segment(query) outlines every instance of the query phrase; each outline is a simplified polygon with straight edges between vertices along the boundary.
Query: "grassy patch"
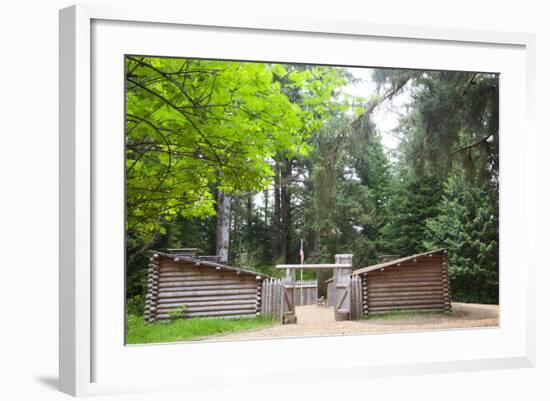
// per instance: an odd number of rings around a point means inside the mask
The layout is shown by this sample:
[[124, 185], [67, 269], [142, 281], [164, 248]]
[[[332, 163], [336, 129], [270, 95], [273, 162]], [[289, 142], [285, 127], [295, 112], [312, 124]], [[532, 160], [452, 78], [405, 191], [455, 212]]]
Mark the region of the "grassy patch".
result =
[[[372, 313], [368, 315], [363, 317], [363, 319], [368, 320], [394, 320], [412, 318], [420, 316], [434, 315], [434, 316], [447, 314], [446, 312], [437, 310], [415, 311], [400, 311], [399, 310], [395, 311], [382, 313]], [[453, 312], [447, 312], [448, 314]]]
[[227, 319], [201, 318], [179, 319], [169, 322], [158, 322], [151, 324], [145, 324], [143, 318], [135, 315], [128, 315], [126, 325], [126, 344], [137, 344], [171, 342], [189, 340], [200, 337], [265, 327], [275, 324], [275, 320], [261, 317], [251, 318]]

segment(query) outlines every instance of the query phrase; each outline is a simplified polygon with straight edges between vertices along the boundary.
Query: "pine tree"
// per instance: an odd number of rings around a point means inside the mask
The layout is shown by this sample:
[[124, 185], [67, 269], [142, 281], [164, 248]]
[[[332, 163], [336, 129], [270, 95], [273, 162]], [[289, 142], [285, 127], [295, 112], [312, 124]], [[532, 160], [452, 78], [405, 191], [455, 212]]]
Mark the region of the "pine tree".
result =
[[452, 294], [454, 301], [489, 303], [498, 303], [498, 203], [494, 200], [491, 188], [487, 185], [473, 185], [467, 180], [463, 171], [454, 171], [444, 183], [443, 197], [438, 207], [438, 215], [427, 222], [427, 236], [424, 244], [425, 248], [449, 247], [450, 260], [449, 266]]
[[385, 253], [395, 254], [405, 256], [417, 253], [424, 250], [423, 240], [427, 232], [426, 221], [437, 216], [437, 206], [441, 197], [441, 187], [438, 179], [432, 176], [416, 176], [406, 171], [395, 183], [390, 201], [388, 203], [387, 222], [381, 231], [380, 249]]

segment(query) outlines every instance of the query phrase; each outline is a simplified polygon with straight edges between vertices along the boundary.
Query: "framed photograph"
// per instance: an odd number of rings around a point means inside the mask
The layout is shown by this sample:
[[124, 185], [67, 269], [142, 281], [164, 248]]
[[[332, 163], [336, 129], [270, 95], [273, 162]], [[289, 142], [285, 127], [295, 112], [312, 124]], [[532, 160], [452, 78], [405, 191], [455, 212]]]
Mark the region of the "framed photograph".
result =
[[211, 385], [235, 387], [243, 375], [260, 386], [273, 380], [304, 381], [476, 370], [534, 366], [534, 271], [535, 181], [535, 143], [532, 122], [534, 37], [528, 34], [455, 30], [349, 22], [259, 18], [243, 20], [101, 6], [74, 6], [60, 11], [60, 390], [73, 395], [200, 389]]

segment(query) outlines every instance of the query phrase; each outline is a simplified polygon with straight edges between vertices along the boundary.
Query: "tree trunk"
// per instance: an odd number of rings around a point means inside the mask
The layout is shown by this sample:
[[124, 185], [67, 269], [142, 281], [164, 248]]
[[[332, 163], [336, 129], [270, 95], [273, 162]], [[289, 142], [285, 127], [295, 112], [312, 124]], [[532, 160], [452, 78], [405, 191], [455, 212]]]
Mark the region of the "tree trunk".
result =
[[274, 201], [273, 224], [273, 236], [274, 256], [276, 261], [280, 261], [279, 259], [281, 255], [280, 252], [281, 230], [281, 194], [280, 165], [276, 160], [274, 168]]
[[293, 164], [293, 159], [289, 160], [285, 158], [281, 158], [281, 160], [276, 161], [274, 169], [275, 170], [274, 181], [274, 209], [273, 226], [275, 259], [284, 263], [288, 263], [288, 249], [290, 241], [291, 217], [291, 191]]
[[285, 263], [289, 263], [289, 250], [291, 222], [291, 198], [292, 164], [292, 160], [284, 159], [283, 163], [283, 167], [281, 170], [281, 215], [280, 248], [280, 254]]
[[254, 239], [253, 224], [253, 217], [254, 211], [253, 198], [253, 194], [248, 194], [246, 201], [246, 223], [247, 225], [246, 230], [247, 250], [250, 250], [252, 243]]
[[268, 189], [265, 189], [264, 192], [264, 222], [267, 227], [268, 223], [268, 216], [269, 208], [268, 210], [269, 204], [268, 205], [269, 197], [269, 193]]
[[217, 211], [217, 226], [216, 249], [216, 255], [221, 256], [221, 263], [226, 264], [228, 263], [229, 244], [230, 236], [230, 222], [231, 200], [232, 200], [231, 196], [220, 191], [218, 192]]

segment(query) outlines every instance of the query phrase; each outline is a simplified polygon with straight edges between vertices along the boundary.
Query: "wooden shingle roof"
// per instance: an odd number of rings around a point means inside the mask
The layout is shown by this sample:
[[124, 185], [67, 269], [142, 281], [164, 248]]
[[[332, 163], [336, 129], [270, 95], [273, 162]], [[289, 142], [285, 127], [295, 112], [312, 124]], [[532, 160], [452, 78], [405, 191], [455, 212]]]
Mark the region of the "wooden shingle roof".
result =
[[386, 262], [380, 263], [354, 270], [352, 274], [356, 275], [365, 273], [369, 272], [383, 268], [393, 266], [416, 259], [417, 258], [425, 256], [429, 256], [432, 254], [440, 253], [444, 253], [448, 252], [448, 248], [442, 248], [430, 251], [396, 259], [391, 260]]
[[202, 259], [196, 255], [196, 257], [188, 256], [173, 254], [157, 251], [150, 251], [154, 254], [157, 254], [161, 256], [170, 258], [177, 262], [181, 261], [186, 262], [192, 263], [196, 266], [207, 266], [214, 267], [219, 270], [233, 271], [241, 273], [250, 275], [259, 276], [263, 278], [271, 278], [268, 275], [261, 273], [253, 271], [240, 268], [232, 267], [212, 261]]

